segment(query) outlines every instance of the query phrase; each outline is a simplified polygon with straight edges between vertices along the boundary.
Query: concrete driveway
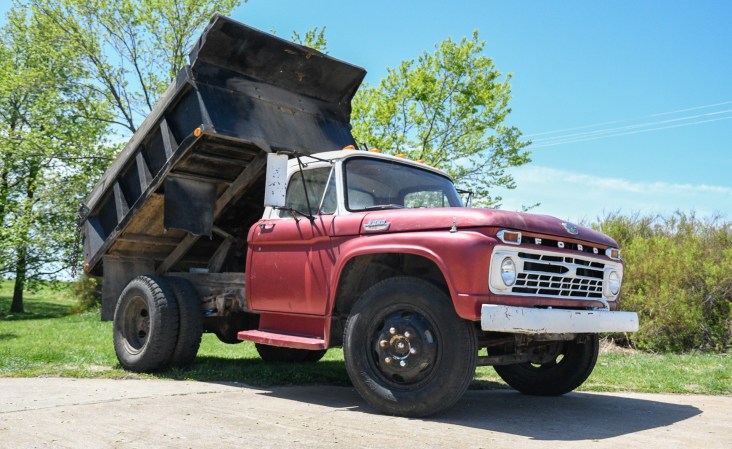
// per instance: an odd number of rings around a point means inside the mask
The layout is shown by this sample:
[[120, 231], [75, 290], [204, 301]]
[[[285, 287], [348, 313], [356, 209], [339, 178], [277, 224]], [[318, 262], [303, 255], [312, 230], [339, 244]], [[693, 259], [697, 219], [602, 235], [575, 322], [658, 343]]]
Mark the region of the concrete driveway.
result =
[[124, 380], [43, 378], [21, 379], [0, 378], [0, 448], [54, 447], [187, 448], [276, 448], [309, 447], [428, 448], [611, 448], [732, 448], [732, 397], [637, 394], [574, 393], [558, 398], [529, 397], [507, 390], [469, 391], [456, 407], [446, 413], [426, 419], [410, 419], [380, 415], [366, 405], [352, 388], [326, 386], [284, 387], [261, 389], [241, 385], [159, 380]]

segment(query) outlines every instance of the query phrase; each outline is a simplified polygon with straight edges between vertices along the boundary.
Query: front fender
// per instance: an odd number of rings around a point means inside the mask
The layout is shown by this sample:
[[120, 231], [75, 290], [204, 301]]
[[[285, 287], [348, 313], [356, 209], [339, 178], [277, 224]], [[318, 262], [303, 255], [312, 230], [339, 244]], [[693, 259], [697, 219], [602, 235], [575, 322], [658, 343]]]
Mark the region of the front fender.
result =
[[422, 257], [434, 263], [441, 273], [449, 290], [450, 295], [457, 314], [464, 319], [476, 320], [480, 319], [480, 310], [474, 298], [489, 295], [488, 286], [488, 272], [492, 248], [497, 242], [493, 237], [476, 230], [461, 230], [457, 232], [437, 231], [378, 234], [351, 238], [341, 244], [339, 260], [336, 265], [329, 303], [329, 309], [332, 313], [339, 285], [343, 272], [349, 261], [360, 256], [382, 254], [409, 254]]

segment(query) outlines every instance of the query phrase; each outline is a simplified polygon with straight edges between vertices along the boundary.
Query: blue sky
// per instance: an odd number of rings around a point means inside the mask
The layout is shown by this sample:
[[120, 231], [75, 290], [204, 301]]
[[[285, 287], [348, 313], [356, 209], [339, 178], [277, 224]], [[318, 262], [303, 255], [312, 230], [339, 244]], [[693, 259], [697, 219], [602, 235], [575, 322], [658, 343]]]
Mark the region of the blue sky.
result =
[[732, 25], [732, 1], [619, 1], [607, 2], [567, 1], [389, 1], [349, 2], [339, 1], [251, 0], [233, 11], [232, 17], [250, 25], [289, 38], [294, 29], [301, 33], [315, 26], [326, 26], [329, 54], [368, 69], [367, 83], [377, 84], [388, 67], [396, 67], [402, 60], [414, 58], [449, 36], [457, 40], [479, 29], [481, 38], [487, 41], [486, 53], [503, 73], [512, 73], [513, 111], [507, 121], [533, 140], [531, 164], [511, 170], [519, 188], [502, 192], [504, 209], [518, 210], [523, 205], [542, 203], [534, 211], [573, 220], [593, 220], [607, 212], [669, 213], [677, 209], [706, 216], [719, 212], [732, 221]]
[[486, 53], [503, 73], [512, 73], [512, 114], [508, 120], [536, 143], [531, 147], [533, 163], [511, 170], [519, 184], [517, 190], [501, 192], [506, 210], [541, 202], [534, 211], [574, 220], [593, 220], [607, 212], [670, 213], [676, 209], [708, 216], [718, 212], [732, 220], [732, 25], [732, 1], [625, 1], [603, 2], [569, 1], [556, 2], [502, 1], [372, 1], [366, 2], [251, 0], [234, 11], [233, 18], [283, 36], [326, 25], [330, 54], [368, 69], [369, 83], [377, 83], [388, 67], [395, 67], [404, 59], [413, 58], [448, 36], [459, 39], [477, 29], [487, 42]]

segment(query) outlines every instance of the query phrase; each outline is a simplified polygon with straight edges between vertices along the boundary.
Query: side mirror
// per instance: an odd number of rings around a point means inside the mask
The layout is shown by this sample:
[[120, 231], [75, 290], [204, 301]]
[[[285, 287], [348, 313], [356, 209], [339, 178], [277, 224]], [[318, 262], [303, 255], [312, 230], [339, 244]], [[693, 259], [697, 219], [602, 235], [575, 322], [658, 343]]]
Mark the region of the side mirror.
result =
[[269, 153], [267, 159], [264, 206], [279, 208], [285, 207], [285, 203], [287, 184], [287, 178], [288, 156], [284, 154]]

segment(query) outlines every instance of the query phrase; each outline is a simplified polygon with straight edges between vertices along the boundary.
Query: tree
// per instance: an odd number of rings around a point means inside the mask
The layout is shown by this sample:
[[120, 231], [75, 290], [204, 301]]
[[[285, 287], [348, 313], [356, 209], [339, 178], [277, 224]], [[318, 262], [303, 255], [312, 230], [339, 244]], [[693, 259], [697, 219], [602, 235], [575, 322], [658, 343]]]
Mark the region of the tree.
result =
[[327, 46], [327, 40], [325, 36], [326, 28], [325, 26], [321, 28], [315, 27], [305, 32], [305, 34], [301, 36], [297, 31], [293, 31], [291, 41], [314, 49], [326, 54], [328, 53]]
[[141, 122], [149, 113], [157, 100], [187, 61], [187, 55], [195, 39], [214, 13], [229, 14], [242, 0], [19, 0], [22, 4], [32, 9], [35, 13], [47, 18], [49, 25], [64, 33], [66, 41], [79, 52], [80, 60], [91, 79], [84, 87], [90, 92], [103, 95], [114, 108], [115, 116], [111, 123], [116, 124], [129, 134], [134, 133]]
[[108, 164], [116, 149], [106, 143], [114, 132], [125, 137], [132, 134], [183, 65], [193, 41], [215, 12], [229, 13], [242, 0], [216, 0], [204, 2], [189, 0], [17, 0], [8, 17], [1, 53], [0, 110], [0, 218], [3, 226], [0, 232], [0, 276], [8, 274], [16, 279], [11, 312], [23, 311], [22, 294], [26, 283], [49, 276], [77, 263], [74, 253], [75, 219], [79, 205]]
[[0, 48], [0, 181], [0, 276], [10, 274], [16, 279], [10, 313], [23, 312], [23, 292], [26, 284], [60, 271], [59, 261], [67, 257], [71, 251], [75, 213], [82, 195], [88, 188], [89, 175], [100, 174], [100, 162], [106, 155], [103, 137], [107, 125], [98, 118], [109, 118], [107, 107], [101, 96], [91, 96], [78, 85], [85, 75], [79, 68], [78, 54], [63, 45], [63, 37], [45, 22], [21, 9], [15, 8], [8, 13]]
[[400, 153], [411, 159], [422, 160], [427, 164], [445, 170], [454, 177], [459, 186], [476, 192], [482, 205], [497, 206], [501, 198], [490, 193], [491, 187], [500, 186], [514, 189], [515, 183], [511, 175], [505, 172], [508, 167], [522, 165], [529, 162], [529, 152], [524, 149], [530, 142], [521, 140], [521, 131], [504, 123], [511, 110], [508, 105], [510, 98], [510, 74], [500, 81], [501, 75], [490, 58], [482, 54], [486, 42], [480, 41], [476, 30], [471, 39], [463, 38], [459, 43], [449, 39], [440, 42], [433, 53], [424, 52], [417, 60], [406, 60], [396, 69], [388, 69], [388, 75], [375, 87], [363, 86], [354, 98], [352, 118], [353, 132], [358, 141], [394, 154]]

